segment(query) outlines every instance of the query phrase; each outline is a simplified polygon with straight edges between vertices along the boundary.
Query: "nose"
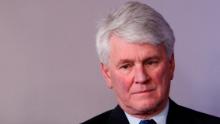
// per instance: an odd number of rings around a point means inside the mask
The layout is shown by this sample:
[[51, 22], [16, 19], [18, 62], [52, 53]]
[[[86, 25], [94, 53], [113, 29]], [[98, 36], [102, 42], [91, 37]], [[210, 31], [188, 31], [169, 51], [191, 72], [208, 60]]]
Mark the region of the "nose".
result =
[[135, 83], [146, 83], [149, 78], [149, 76], [145, 70], [143, 66], [138, 66], [137, 68], [136, 66], [134, 79]]

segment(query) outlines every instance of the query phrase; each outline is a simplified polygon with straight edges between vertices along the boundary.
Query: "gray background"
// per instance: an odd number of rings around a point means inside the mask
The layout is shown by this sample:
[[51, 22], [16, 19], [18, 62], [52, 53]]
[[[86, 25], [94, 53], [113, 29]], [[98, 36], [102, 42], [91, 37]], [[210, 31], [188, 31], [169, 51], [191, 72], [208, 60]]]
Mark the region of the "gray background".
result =
[[[126, 1], [127, 0], [41, 0], [0, 0], [0, 124], [76, 124], [115, 106], [116, 102], [111, 91], [107, 89], [99, 71], [98, 60], [95, 51], [95, 41], [96, 25], [98, 20], [110, 11]], [[218, 116], [220, 116], [220, 99], [219, 95], [220, 87], [219, 79], [220, 69], [220, 51], [219, 47], [220, 43], [219, 30], [220, 15], [219, 0], [143, 0], [161, 13], [168, 21], [174, 30], [176, 38], [175, 57], [176, 55], [176, 65], [175, 78], [172, 83], [171, 96], [177, 103], [190, 107], [197, 110]]]

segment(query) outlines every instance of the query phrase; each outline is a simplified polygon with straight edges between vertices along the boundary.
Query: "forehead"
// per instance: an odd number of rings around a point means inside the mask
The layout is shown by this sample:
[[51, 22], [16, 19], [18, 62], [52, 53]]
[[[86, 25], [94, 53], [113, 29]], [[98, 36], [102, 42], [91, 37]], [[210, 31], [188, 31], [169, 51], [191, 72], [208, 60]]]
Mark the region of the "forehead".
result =
[[114, 34], [112, 35], [111, 36], [109, 40], [110, 44], [109, 42], [110, 47], [122, 46], [127, 45], [128, 48], [129, 44], [132, 46], [133, 44], [137, 44], [141, 46], [143, 46], [145, 44], [157, 46], [159, 46], [159, 42], [155, 41], [154, 42], [155, 38], [150, 38], [150, 36], [148, 40], [148, 38], [145, 40], [135, 40], [137, 41], [128, 40], [125, 38], [118, 36]]
[[136, 58], [147, 57], [158, 56], [165, 53], [165, 49], [164, 45], [154, 45], [140, 41], [137, 43], [132, 43], [123, 38], [118, 37], [116, 36], [112, 36], [110, 39], [110, 57], [117, 58], [121, 58], [119, 59], [126, 58], [132, 58], [130, 59]]

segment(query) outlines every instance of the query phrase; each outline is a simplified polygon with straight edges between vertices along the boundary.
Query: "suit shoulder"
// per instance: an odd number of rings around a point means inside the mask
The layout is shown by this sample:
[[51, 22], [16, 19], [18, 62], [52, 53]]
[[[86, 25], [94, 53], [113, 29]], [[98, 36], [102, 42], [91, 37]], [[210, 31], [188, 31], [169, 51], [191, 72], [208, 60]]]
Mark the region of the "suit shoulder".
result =
[[110, 111], [107, 111], [92, 118], [80, 124], [99, 124], [103, 123], [104, 124], [106, 122], [107, 122], [108, 119], [112, 111], [113, 110], [108, 110]]
[[213, 116], [208, 114], [197, 111], [186, 107], [181, 106], [177, 104], [171, 100], [170, 105], [170, 106], [167, 118], [167, 122], [169, 122], [171, 124], [177, 124], [175, 123], [184, 124], [188, 124], [186, 123], [195, 124], [220, 124], [220, 118], [218, 117]]
[[194, 120], [195, 123], [206, 124], [211, 124], [209, 123], [216, 124], [220, 124], [220, 118], [215, 116], [211, 115], [201, 112], [188, 108], [182, 106], [180, 107], [180, 111], [181, 111], [186, 114], [183, 114], [188, 116], [186, 117], [192, 118], [190, 119]]

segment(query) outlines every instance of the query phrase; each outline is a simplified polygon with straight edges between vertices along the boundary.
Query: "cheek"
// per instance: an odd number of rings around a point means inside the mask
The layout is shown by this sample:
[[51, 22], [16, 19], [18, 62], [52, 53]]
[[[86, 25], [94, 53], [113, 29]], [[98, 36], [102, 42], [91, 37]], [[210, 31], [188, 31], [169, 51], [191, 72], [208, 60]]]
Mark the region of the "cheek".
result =
[[113, 89], [117, 91], [115, 92], [129, 92], [129, 90], [131, 86], [132, 82], [130, 78], [128, 77], [130, 76], [126, 76], [116, 73], [112, 73], [112, 79], [113, 85]]
[[162, 73], [161, 73], [160, 77], [161, 75], [160, 79], [161, 79], [158, 85], [159, 85], [159, 86], [161, 97], [165, 98], [169, 95], [170, 83], [170, 73], [167, 71], [165, 71]]
[[167, 88], [168, 87], [169, 87], [170, 78], [170, 74], [167, 68], [163, 67], [165, 68], [161, 68], [157, 70], [153, 73], [153, 79], [156, 84], [160, 89], [161, 90], [166, 90]]

